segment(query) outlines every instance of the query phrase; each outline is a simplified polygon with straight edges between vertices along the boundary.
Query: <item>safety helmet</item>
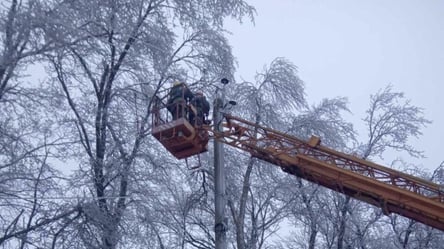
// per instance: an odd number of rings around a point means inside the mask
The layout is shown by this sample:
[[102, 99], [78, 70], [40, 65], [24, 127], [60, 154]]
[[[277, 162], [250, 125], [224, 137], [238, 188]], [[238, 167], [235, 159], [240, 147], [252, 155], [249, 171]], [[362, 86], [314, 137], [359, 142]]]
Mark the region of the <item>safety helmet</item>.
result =
[[177, 86], [181, 84], [183, 84], [179, 81], [174, 81], [173, 84], [173, 86]]

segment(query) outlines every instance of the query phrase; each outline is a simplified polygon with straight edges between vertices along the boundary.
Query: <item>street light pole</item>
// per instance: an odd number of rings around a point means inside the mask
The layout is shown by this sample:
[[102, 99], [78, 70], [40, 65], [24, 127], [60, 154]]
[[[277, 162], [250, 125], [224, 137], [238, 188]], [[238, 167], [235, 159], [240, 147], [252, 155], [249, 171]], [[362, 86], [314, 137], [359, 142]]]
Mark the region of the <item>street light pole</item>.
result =
[[[225, 216], [226, 196], [224, 161], [224, 153], [223, 144], [215, 139], [214, 140], [214, 168], [215, 190], [215, 249], [227, 249], [227, 241], [226, 237], [227, 227], [227, 220]], [[222, 93], [217, 95], [214, 102], [213, 117], [216, 132], [222, 132], [222, 125], [223, 117], [221, 112], [224, 108], [225, 94], [225, 87], [229, 81], [225, 78], [221, 80], [222, 85], [223, 83]]]

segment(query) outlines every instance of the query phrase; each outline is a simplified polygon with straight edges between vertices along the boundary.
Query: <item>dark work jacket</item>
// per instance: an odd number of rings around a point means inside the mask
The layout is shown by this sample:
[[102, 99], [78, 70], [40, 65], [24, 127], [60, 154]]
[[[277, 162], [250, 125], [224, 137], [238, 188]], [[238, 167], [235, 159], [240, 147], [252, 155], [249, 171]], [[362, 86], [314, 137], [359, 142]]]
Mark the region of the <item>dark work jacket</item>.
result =
[[168, 104], [174, 103], [179, 101], [180, 100], [186, 100], [191, 101], [189, 100], [193, 99], [193, 95], [191, 91], [183, 84], [181, 84], [179, 85], [173, 86], [170, 90], [169, 95]]
[[198, 112], [198, 115], [200, 114], [199, 112], [202, 112], [202, 114], [206, 114], [207, 115], [209, 114], [210, 106], [209, 102], [207, 101], [205, 97], [201, 96], [197, 95], [199, 96], [195, 96], [191, 103], [195, 106]]

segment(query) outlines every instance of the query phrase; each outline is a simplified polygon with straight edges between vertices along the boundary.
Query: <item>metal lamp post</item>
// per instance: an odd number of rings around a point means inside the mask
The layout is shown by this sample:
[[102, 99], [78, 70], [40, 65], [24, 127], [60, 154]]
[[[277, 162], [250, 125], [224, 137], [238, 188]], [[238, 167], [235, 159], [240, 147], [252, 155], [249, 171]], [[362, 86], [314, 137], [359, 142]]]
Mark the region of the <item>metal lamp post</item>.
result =
[[[225, 176], [224, 163], [224, 153], [223, 144], [215, 139], [214, 140], [214, 166], [215, 188], [215, 249], [227, 249], [227, 238], [226, 234], [227, 230], [227, 220], [225, 216], [226, 196]], [[220, 81], [223, 85], [222, 92], [217, 94], [214, 102], [213, 117], [215, 127], [216, 132], [222, 132], [222, 126], [223, 116], [221, 112], [224, 108], [225, 94], [225, 86], [230, 82], [225, 78]]]

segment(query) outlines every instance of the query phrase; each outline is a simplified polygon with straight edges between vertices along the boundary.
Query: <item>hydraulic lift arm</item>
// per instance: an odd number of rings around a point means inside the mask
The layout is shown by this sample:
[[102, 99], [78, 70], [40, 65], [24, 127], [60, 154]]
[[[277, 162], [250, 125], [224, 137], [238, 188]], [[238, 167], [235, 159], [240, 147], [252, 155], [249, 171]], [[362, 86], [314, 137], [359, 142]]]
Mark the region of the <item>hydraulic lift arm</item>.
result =
[[248, 152], [255, 157], [279, 166], [284, 171], [291, 174], [381, 208], [385, 214], [396, 213], [433, 227], [444, 231], [444, 192], [443, 187], [429, 181], [413, 176], [361, 159], [355, 156], [339, 152], [321, 145], [319, 137], [313, 137], [308, 141], [304, 141], [284, 133], [258, 125], [237, 117], [225, 114], [226, 121], [222, 132], [218, 132], [210, 127], [206, 128], [210, 135], [222, 142]]

